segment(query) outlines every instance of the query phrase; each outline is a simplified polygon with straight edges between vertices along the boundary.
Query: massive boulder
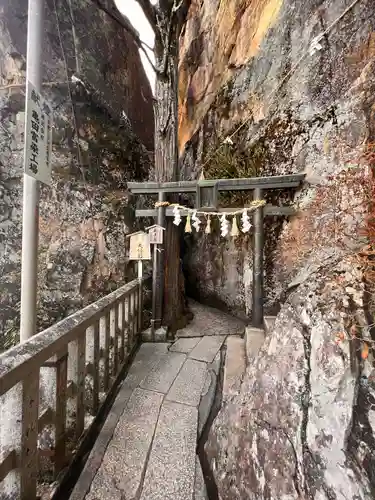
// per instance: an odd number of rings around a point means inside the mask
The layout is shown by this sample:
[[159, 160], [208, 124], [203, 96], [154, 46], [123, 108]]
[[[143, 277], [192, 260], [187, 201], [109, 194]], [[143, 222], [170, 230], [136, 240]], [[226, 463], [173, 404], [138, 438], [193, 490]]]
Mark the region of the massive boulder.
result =
[[[374, 428], [375, 424], [375, 373], [372, 356], [366, 357], [367, 347], [372, 341], [363, 312], [364, 291], [359, 282], [358, 271], [350, 271], [349, 263], [343, 261], [311, 276], [309, 282], [300, 285], [282, 306], [274, 328], [256, 359], [251, 359], [239, 393], [222, 408], [213, 425], [206, 448], [217, 483], [221, 499], [320, 499], [336, 500], [372, 499], [375, 492]], [[349, 335], [353, 328], [357, 329], [357, 337]]]
[[[123, 20], [112, 2], [102, 2], [120, 21], [101, 11], [95, 3], [84, 0], [65, 0], [61, 2], [46, 1], [46, 15], [43, 48], [43, 94], [50, 102], [54, 111], [53, 146], [52, 156], [53, 178], [51, 187], [41, 186], [38, 291], [38, 330], [42, 329], [124, 283], [129, 278], [125, 250], [125, 235], [133, 223], [131, 210], [128, 205], [127, 181], [147, 178], [150, 165], [150, 152], [153, 148], [153, 127], [152, 92], [140, 60], [137, 46], [128, 31], [122, 26]], [[19, 320], [22, 201], [23, 141], [25, 106], [25, 72], [27, 17], [28, 0], [3, 0], [0, 11], [0, 112], [1, 116], [0, 141], [0, 348], [17, 339]]]
[[[295, 199], [305, 208], [314, 198], [315, 188], [326, 182], [328, 176], [339, 172], [348, 162], [357, 163], [365, 143], [373, 141], [373, 80], [375, 19], [371, 1], [358, 2], [334, 25], [350, 4], [346, 1], [326, 2], [283, 0], [245, 0], [222, 2], [215, 1], [193, 1], [181, 45], [179, 141], [183, 178], [198, 178], [203, 165], [205, 177], [225, 177], [306, 173], [306, 189]], [[251, 315], [251, 241], [247, 238], [221, 240], [217, 230], [213, 235], [194, 237], [185, 262], [190, 293], [198, 297], [225, 306], [239, 314]], [[289, 280], [301, 270], [300, 265], [288, 257], [288, 269], [281, 270], [282, 264], [276, 269], [285, 231], [290, 231], [281, 217], [275, 219], [267, 218], [265, 252], [266, 274], [265, 307], [270, 312], [275, 311]], [[320, 42], [321, 50], [309, 53], [314, 38], [329, 28]], [[275, 203], [287, 200], [294, 193], [276, 193], [269, 199]], [[224, 200], [227, 204], [240, 206], [250, 200], [243, 196]], [[234, 145], [223, 145], [223, 140], [236, 131], [232, 138]], [[293, 222], [293, 231], [299, 232], [299, 222]]]
[[[365, 235], [373, 243], [374, 148], [375, 62], [375, 14], [372, 0], [356, 2], [347, 1], [245, 0], [226, 2], [193, 0], [181, 45], [180, 76], [180, 152], [184, 178], [197, 178], [204, 166], [205, 177], [233, 177], [306, 173], [306, 183], [297, 193], [275, 193], [267, 199], [275, 203], [293, 202], [299, 213], [287, 220], [269, 218], [266, 223], [265, 274], [265, 304], [267, 312], [278, 312], [275, 328], [270, 332], [257, 358], [250, 360], [239, 394], [224, 404], [211, 429], [206, 448], [220, 499], [369, 499], [374, 497], [375, 384], [373, 364], [373, 278], [371, 249], [362, 253]], [[221, 239], [217, 231], [210, 235], [192, 235], [184, 262], [190, 291], [194, 295], [251, 319], [252, 254], [250, 238]], [[231, 196], [222, 201], [238, 207], [250, 200]], [[221, 146], [229, 134], [234, 144]]]

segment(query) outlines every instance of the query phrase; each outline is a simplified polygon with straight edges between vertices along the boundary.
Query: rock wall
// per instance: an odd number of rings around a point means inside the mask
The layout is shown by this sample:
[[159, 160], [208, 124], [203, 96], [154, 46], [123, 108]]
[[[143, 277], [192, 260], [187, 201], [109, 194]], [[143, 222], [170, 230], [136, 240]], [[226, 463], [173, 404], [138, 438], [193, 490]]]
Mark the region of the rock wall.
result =
[[[292, 201], [300, 212], [289, 220], [268, 219], [266, 231], [266, 311], [279, 311], [275, 325], [258, 357], [250, 360], [239, 394], [223, 406], [212, 427], [206, 448], [220, 499], [371, 499], [375, 492], [374, 459], [374, 397], [375, 391], [373, 353], [373, 278], [371, 261], [359, 251], [374, 229], [372, 223], [374, 126], [375, 13], [372, 0], [353, 1], [238, 0], [193, 2], [181, 44], [180, 129], [180, 151], [183, 177], [196, 179], [204, 165], [205, 177], [270, 175], [305, 172], [307, 181], [297, 193], [276, 193], [267, 200], [274, 203]], [[248, 239], [225, 240], [216, 235], [196, 235], [185, 259], [187, 277], [194, 295], [230, 308], [236, 313], [251, 317], [251, 256]], [[234, 144], [225, 146], [223, 155], [212, 154], [225, 138], [240, 128], [232, 138]], [[310, 51], [312, 39], [323, 32], [320, 51]], [[233, 197], [222, 201], [233, 205], [247, 202]], [[246, 161], [233, 164], [231, 158], [239, 152]]]
[[[357, 162], [364, 143], [372, 140], [373, 129], [372, 106], [372, 80], [374, 59], [375, 21], [370, 2], [365, 0], [348, 11], [340, 21], [321, 39], [322, 50], [310, 55], [309, 50], [312, 39], [325, 30], [350, 6], [350, 1], [325, 2], [283, 0], [236, 0], [229, 2], [193, 2], [181, 44], [180, 79], [180, 149], [183, 178], [197, 178], [203, 165], [205, 177], [269, 175], [305, 172], [308, 185], [294, 200], [304, 209], [314, 197], [315, 187], [325, 183], [328, 175], [334, 175], [349, 162]], [[242, 244], [215, 239], [216, 252], [230, 252], [230, 259], [217, 263], [219, 278], [213, 283], [208, 265], [202, 265], [209, 260], [208, 243], [202, 235], [185, 262], [192, 293], [213, 302], [222, 302], [236, 312], [251, 316], [251, 272], [244, 273], [250, 259], [247, 240]], [[268, 312], [276, 310], [289, 281], [306, 267], [305, 258], [301, 265], [286, 257], [286, 240], [283, 235], [292, 229], [297, 235], [300, 230], [297, 219], [291, 225], [281, 218], [268, 218], [266, 230], [266, 290], [265, 305]], [[234, 146], [225, 146], [220, 153], [213, 154], [225, 138], [239, 128], [233, 138]], [[226, 153], [240, 153], [246, 161], [228, 164]], [[275, 204], [290, 196], [294, 193], [273, 193]], [[226, 203], [239, 206], [235, 198]]]
[[[310, 281], [302, 284], [285, 302], [277, 318], [275, 327], [256, 359], [251, 359], [238, 396], [234, 396], [221, 410], [212, 427], [206, 448], [218, 487], [221, 499], [331, 499], [372, 499], [375, 492], [374, 457], [375, 401], [375, 373], [372, 356], [362, 359], [365, 342], [373, 342], [367, 328], [367, 320], [362, 311], [364, 294], [358, 273], [350, 271], [350, 263], [342, 262], [328, 271], [316, 273]], [[353, 338], [349, 333], [357, 328], [357, 337]]]
[[[125, 247], [125, 236], [133, 222], [126, 189], [126, 181], [147, 178], [150, 162], [148, 151], [153, 149], [153, 124], [152, 93], [141, 63], [137, 47], [126, 30], [90, 2], [83, 0], [67, 0], [56, 2], [46, 1], [46, 15], [43, 54], [43, 93], [50, 102], [54, 111], [53, 148], [53, 180], [51, 188], [43, 186], [41, 192], [38, 291], [38, 330], [42, 329], [124, 283], [128, 274]], [[0, 193], [0, 333], [8, 341], [17, 337], [19, 321], [22, 201], [23, 135], [25, 104], [25, 67], [27, 19], [27, 0], [3, 0], [0, 11]], [[115, 10], [114, 4], [107, 2], [108, 8]]]

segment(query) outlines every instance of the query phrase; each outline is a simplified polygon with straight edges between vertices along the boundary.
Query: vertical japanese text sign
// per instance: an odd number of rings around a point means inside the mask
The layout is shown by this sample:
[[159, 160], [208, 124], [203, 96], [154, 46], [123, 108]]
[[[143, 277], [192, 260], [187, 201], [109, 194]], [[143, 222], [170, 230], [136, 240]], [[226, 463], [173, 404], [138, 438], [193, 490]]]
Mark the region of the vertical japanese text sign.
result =
[[26, 100], [25, 137], [24, 172], [28, 175], [43, 183], [47, 184], [51, 184], [51, 157], [52, 135], [52, 109], [30, 82], [27, 83]]

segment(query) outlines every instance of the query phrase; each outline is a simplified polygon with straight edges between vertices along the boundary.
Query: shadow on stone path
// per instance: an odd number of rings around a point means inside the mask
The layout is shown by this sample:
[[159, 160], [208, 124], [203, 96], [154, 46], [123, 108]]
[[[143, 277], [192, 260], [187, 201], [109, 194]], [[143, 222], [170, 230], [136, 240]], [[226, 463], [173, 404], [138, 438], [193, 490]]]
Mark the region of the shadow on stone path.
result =
[[227, 336], [243, 334], [245, 325], [239, 320], [217, 310], [193, 303], [192, 307], [195, 317], [187, 328], [178, 332], [178, 339], [173, 343], [148, 343], [142, 344], [120, 389], [118, 395], [70, 498], [70, 500], [202, 500], [207, 499], [200, 463], [196, 455], [197, 441], [207, 419], [215, 395], [216, 381], [220, 366], [220, 351]]

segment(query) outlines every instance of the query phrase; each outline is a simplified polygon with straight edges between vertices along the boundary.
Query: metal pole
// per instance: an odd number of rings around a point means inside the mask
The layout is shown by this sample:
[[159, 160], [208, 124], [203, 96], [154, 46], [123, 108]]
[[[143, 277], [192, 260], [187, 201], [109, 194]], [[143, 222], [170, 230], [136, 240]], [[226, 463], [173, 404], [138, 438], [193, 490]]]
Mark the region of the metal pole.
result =
[[[263, 302], [264, 298], [263, 295], [264, 291], [263, 276], [263, 262], [264, 240], [264, 212], [263, 207], [259, 207], [254, 211], [253, 222], [254, 226], [253, 241], [253, 281], [252, 314], [252, 320], [253, 326], [259, 328], [263, 327]], [[263, 191], [259, 188], [254, 188], [254, 200], [262, 199]]]
[[153, 335], [155, 331], [155, 321], [157, 317], [157, 301], [158, 279], [157, 275], [158, 269], [158, 245], [154, 244], [153, 249], [153, 272], [152, 295], [152, 308], [151, 331]]
[[[163, 310], [164, 288], [164, 248], [165, 244], [161, 245], [154, 245], [154, 262], [153, 285], [153, 302], [152, 325], [152, 330], [153, 332], [158, 329], [161, 325]], [[158, 206], [157, 224], [165, 228], [166, 224], [166, 206]], [[165, 192], [159, 192], [158, 201], [163, 203], [165, 200]]]
[[[20, 342], [24, 341], [36, 333], [37, 281], [39, 202], [39, 182], [30, 176], [23, 174], [23, 204], [22, 249], [21, 292]], [[42, 74], [42, 44], [44, 36], [44, 0], [29, 0], [27, 38], [27, 57], [26, 80], [31, 82], [37, 91], [41, 90]], [[26, 96], [26, 103], [29, 97]]]

